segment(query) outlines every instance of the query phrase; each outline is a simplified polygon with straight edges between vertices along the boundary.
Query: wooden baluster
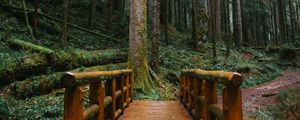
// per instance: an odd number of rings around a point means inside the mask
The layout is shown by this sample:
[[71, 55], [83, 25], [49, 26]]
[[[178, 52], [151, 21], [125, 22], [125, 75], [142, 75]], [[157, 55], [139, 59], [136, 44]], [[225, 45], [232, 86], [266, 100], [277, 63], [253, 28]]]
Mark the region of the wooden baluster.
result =
[[212, 120], [217, 119], [208, 111], [209, 105], [213, 104], [217, 104], [217, 82], [215, 81], [207, 81], [205, 82], [206, 86], [205, 90], [206, 92], [205, 97], [206, 105], [205, 103], [206, 114], [205, 116], [206, 120]]
[[198, 98], [199, 96], [199, 102], [198, 107], [199, 105], [199, 111], [196, 113], [199, 113], [199, 119], [204, 119], [206, 114], [205, 97], [206, 92], [205, 85], [206, 85], [205, 82], [207, 81], [203, 80], [200, 80], [199, 84], [198, 82], [199, 86], [199, 93]]
[[191, 78], [190, 76], [188, 79], [188, 102], [187, 106], [188, 104], [188, 109], [191, 111], [193, 107], [192, 108], [193, 104], [192, 95], [191, 93], [193, 89], [193, 84], [192, 86], [193, 80], [192, 76]]
[[107, 93], [112, 97], [112, 101], [111, 104], [107, 107], [109, 107], [108, 114], [109, 119], [113, 120], [115, 119], [116, 105], [116, 93], [115, 95], [116, 91], [116, 80], [114, 79], [106, 81], [110, 83], [110, 86], [107, 87], [110, 87], [110, 91]]
[[187, 77], [185, 74], [183, 77], [183, 99], [182, 103], [185, 105], [187, 101], [187, 96], [186, 89], [187, 83], [186, 85], [187, 81]]
[[105, 92], [105, 87], [103, 82], [102, 80], [99, 86], [99, 90], [98, 101], [99, 108], [98, 115], [98, 120], [104, 120], [104, 108], [105, 110], [104, 106]]
[[129, 85], [129, 79], [130, 79], [129, 75], [126, 75], [125, 83], [127, 88], [125, 95], [126, 93], [125, 97], [125, 101], [127, 106], [128, 106], [130, 101], [129, 100], [129, 96], [130, 98], [129, 94], [130, 90]]
[[194, 112], [192, 110], [192, 113], [194, 113], [194, 116], [196, 119], [199, 119], [199, 111], [200, 107], [199, 109], [199, 103], [200, 103], [197, 98], [198, 98], [200, 92], [199, 83], [201, 82], [198, 78], [194, 78], [193, 83], [194, 94], [193, 97], [194, 95], [193, 100], [194, 105], [192, 106], [194, 110]]
[[223, 88], [223, 120], [242, 120], [242, 104], [241, 95], [241, 91], [239, 87], [239, 86], [228, 85]]
[[120, 106], [123, 114], [125, 107], [124, 105], [125, 101], [126, 94], [125, 96], [126, 92], [125, 90], [124, 92], [125, 80], [126, 80], [125, 76], [121, 76], [120, 87], [120, 89], [122, 92], [120, 99], [121, 98], [120, 102], [122, 102], [119, 104], [122, 106]]
[[[100, 81], [95, 80], [91, 80], [89, 85], [90, 87], [89, 93], [90, 105], [96, 104], [98, 105], [102, 104], [99, 99], [102, 99], [98, 97], [98, 95], [99, 95], [101, 91], [100, 90]], [[98, 113], [96, 117], [96, 115], [91, 118], [94, 119], [98, 119], [102, 116], [98, 116], [101, 114], [104, 114], [99, 112]], [[103, 99], [105, 98], [101, 98]], [[99, 108], [100, 110], [100, 107]]]
[[67, 120], [83, 120], [83, 93], [82, 88], [78, 86], [73, 86], [75, 87], [69, 87], [65, 89], [64, 102], [64, 114], [63, 112], [64, 118], [62, 119]]
[[132, 74], [129, 75], [130, 86], [131, 84], [130, 91], [130, 95], [129, 95], [131, 99], [130, 102], [134, 101], [133, 100], [134, 92], [133, 88], [134, 86], [134, 82], [132, 76]]
[[180, 89], [180, 96], [179, 97], [181, 102], [183, 98], [183, 76], [182, 73], [179, 79], [180, 87], [179, 85]]

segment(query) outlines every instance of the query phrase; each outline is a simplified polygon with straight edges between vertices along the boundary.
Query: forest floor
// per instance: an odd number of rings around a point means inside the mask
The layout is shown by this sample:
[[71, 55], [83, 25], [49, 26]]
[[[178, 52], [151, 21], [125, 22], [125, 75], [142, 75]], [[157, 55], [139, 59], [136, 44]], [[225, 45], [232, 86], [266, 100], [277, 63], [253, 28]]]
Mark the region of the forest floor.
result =
[[247, 116], [251, 113], [252, 113], [267, 106], [272, 105], [279, 103], [279, 101], [276, 95], [283, 91], [295, 88], [300, 87], [300, 71], [295, 71], [297, 72], [291, 71], [284, 71], [281, 76], [274, 80], [263, 84], [251, 87], [247, 89], [242, 90], [242, 94], [243, 106], [244, 115]]

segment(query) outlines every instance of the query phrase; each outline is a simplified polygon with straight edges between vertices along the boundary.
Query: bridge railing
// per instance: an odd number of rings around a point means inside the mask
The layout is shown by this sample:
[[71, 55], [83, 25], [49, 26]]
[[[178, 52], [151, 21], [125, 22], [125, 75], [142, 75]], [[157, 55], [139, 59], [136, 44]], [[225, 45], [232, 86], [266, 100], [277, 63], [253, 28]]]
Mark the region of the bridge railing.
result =
[[[68, 72], [63, 75], [61, 79], [62, 82], [65, 87], [64, 103], [64, 107], [63, 120], [81, 120], [89, 118], [94, 114], [94, 119], [102, 120], [107, 119], [115, 120], [122, 114], [124, 110], [129, 104], [132, 100], [133, 96], [133, 81], [131, 76], [132, 70], [128, 69], [123, 70], [105, 71], [82, 72], [74, 73]], [[83, 101], [84, 97], [84, 85], [89, 85], [89, 106], [84, 109]]]
[[[182, 70], [180, 80], [180, 98], [181, 102], [185, 105], [194, 118], [198, 119], [211, 120], [219, 119], [228, 120], [242, 120], [242, 110], [241, 91], [240, 86], [242, 82], [242, 78], [241, 74], [235, 72], [213, 71], [207, 71], [199, 69], [190, 69], [188, 70]], [[218, 95], [217, 94], [217, 84], [218, 82], [222, 83], [222, 104], [221, 106], [217, 104]]]

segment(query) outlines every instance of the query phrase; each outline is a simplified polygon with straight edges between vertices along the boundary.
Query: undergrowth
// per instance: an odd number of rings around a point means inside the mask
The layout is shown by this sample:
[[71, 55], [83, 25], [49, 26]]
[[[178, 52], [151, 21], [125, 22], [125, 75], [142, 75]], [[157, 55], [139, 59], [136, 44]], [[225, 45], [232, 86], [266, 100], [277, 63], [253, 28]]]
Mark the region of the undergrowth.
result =
[[265, 120], [299, 120], [300, 116], [299, 109], [300, 111], [300, 100], [299, 102], [300, 96], [300, 87], [296, 88], [280, 92], [277, 96], [276, 96], [278, 100], [278, 103], [274, 105], [271, 105], [257, 111], [256, 111], [255, 115], [258, 119]]

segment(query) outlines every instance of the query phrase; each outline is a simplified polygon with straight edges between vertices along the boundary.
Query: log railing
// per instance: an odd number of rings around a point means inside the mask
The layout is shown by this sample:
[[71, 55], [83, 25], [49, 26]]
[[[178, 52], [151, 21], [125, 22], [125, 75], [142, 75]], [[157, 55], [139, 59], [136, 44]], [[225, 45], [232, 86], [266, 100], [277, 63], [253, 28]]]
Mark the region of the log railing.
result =
[[[212, 120], [218, 119], [229, 120], [242, 120], [242, 108], [241, 93], [240, 86], [242, 82], [242, 78], [241, 74], [233, 72], [215, 71], [208, 71], [197, 69], [190, 69], [188, 70], [182, 70], [180, 81], [180, 100], [189, 111], [195, 119]], [[222, 88], [222, 105], [217, 105], [217, 84], [218, 82], [222, 83], [223, 87]]]
[[[65, 88], [64, 103], [64, 107], [63, 120], [81, 120], [86, 119], [92, 117], [99, 120], [108, 119], [113, 120], [117, 119], [123, 113], [125, 108], [127, 107], [132, 100], [133, 96], [133, 81], [131, 76], [132, 70], [128, 69], [123, 70], [105, 71], [82, 72], [74, 73], [67, 72], [63, 75], [61, 79], [63, 84]], [[84, 95], [83, 86], [89, 84], [89, 106], [84, 109], [83, 102]]]

